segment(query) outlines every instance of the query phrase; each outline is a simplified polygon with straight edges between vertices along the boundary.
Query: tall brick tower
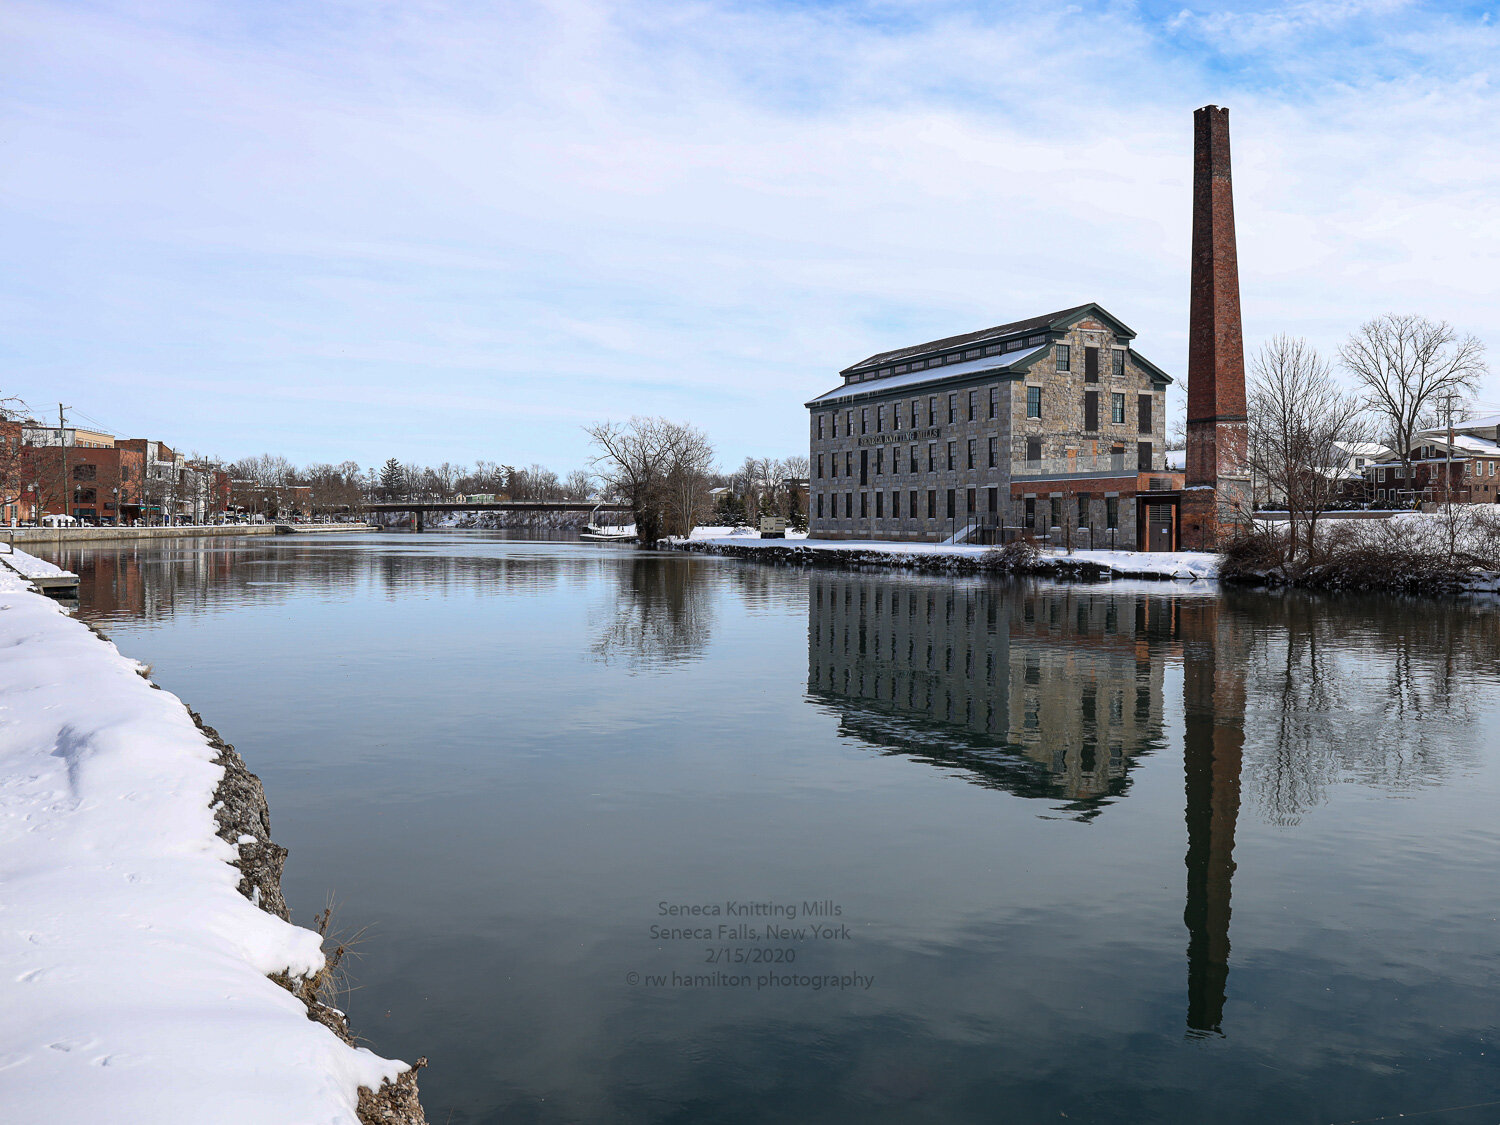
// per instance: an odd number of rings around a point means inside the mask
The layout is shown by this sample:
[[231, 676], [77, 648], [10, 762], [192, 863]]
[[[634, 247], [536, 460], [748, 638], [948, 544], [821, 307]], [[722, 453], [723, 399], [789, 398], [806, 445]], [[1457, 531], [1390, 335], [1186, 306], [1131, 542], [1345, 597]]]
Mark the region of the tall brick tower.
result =
[[1194, 112], [1195, 142], [1185, 490], [1182, 499], [1180, 545], [1187, 550], [1214, 550], [1248, 515], [1251, 492], [1246, 460], [1247, 422], [1244, 363], [1231, 178], [1228, 109], [1210, 105]]

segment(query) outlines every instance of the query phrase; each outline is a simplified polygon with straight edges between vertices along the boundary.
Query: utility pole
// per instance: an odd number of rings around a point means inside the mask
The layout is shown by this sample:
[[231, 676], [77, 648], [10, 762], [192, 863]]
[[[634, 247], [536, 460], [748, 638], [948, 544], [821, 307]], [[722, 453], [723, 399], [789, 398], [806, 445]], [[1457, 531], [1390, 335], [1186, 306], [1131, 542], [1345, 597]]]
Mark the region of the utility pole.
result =
[[59, 443], [61, 451], [61, 485], [64, 525], [67, 523], [67, 518], [70, 514], [70, 492], [68, 484], [68, 472], [64, 414], [65, 408], [63, 404], [59, 404]]
[[1452, 481], [1451, 475], [1452, 461], [1452, 450], [1454, 439], [1453, 420], [1452, 415], [1454, 394], [1450, 393], [1445, 397], [1445, 403], [1447, 438], [1445, 461], [1445, 493], [1447, 514], [1451, 517], [1451, 503]]

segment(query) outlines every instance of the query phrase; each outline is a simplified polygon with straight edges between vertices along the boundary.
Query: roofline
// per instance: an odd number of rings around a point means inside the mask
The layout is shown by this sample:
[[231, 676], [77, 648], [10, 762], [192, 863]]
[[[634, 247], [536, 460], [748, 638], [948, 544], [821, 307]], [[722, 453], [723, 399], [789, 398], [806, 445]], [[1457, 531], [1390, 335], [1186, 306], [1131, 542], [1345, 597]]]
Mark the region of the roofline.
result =
[[890, 349], [868, 357], [840, 370], [839, 375], [846, 375], [869, 366], [879, 366], [896, 353], [906, 352], [898, 362], [905, 362], [958, 347], [961, 341], [964, 346], [1002, 339], [1012, 336], [1060, 332], [1092, 313], [1109, 323], [1117, 335], [1132, 340], [1137, 336], [1135, 331], [1096, 302], [1088, 303], [1060, 311], [1044, 324], [1025, 329], [1011, 326], [1028, 324], [1027, 319], [917, 344]]

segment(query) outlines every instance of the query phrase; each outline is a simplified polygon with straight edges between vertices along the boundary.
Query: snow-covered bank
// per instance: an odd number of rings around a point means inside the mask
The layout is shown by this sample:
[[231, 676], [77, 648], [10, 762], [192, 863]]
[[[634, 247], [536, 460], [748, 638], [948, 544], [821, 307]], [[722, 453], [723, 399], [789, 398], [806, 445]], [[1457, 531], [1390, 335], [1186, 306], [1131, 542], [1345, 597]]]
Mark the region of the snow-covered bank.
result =
[[341, 1040], [342, 1017], [309, 998], [309, 982], [325, 964], [319, 935], [277, 916], [282, 851], [271, 840], [260, 785], [232, 750], [198, 727], [179, 699], [147, 682], [141, 667], [9, 572], [0, 577], [0, 1099], [7, 1120], [34, 1122], [201, 1122], [246, 1123], [420, 1121], [410, 1069]]
[[[973, 572], [992, 569], [994, 547], [877, 541], [832, 541], [808, 539], [760, 539], [754, 530], [744, 529], [725, 536], [699, 535], [720, 529], [697, 529], [688, 540], [663, 540], [663, 546], [678, 550], [807, 565], [881, 566], [929, 571]], [[1114, 576], [1151, 579], [1209, 580], [1217, 577], [1218, 555], [1198, 552], [1136, 552], [1097, 550], [1056, 551], [1043, 549], [1035, 561], [1019, 569], [1027, 573], [1100, 578]]]

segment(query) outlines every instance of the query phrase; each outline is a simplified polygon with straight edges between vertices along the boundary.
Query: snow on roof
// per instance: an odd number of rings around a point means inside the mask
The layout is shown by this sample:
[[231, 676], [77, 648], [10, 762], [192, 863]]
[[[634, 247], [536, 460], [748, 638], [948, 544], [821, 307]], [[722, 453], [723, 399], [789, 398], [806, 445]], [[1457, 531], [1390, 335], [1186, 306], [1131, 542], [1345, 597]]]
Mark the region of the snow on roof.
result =
[[1039, 346], [998, 356], [987, 357], [874, 380], [842, 385], [811, 400], [806, 405], [836, 401], [860, 395], [879, 393], [991, 370], [1004, 372], [1021, 360], [1028, 359], [1047, 349], [1051, 344], [1044, 344]]
[[1492, 413], [1485, 415], [1470, 418], [1454, 422], [1455, 429], [1491, 428], [1500, 426], [1500, 413]]
[[1390, 456], [1393, 452], [1389, 447], [1379, 443], [1371, 442], [1350, 442], [1336, 441], [1331, 444], [1352, 457], [1383, 457]]

